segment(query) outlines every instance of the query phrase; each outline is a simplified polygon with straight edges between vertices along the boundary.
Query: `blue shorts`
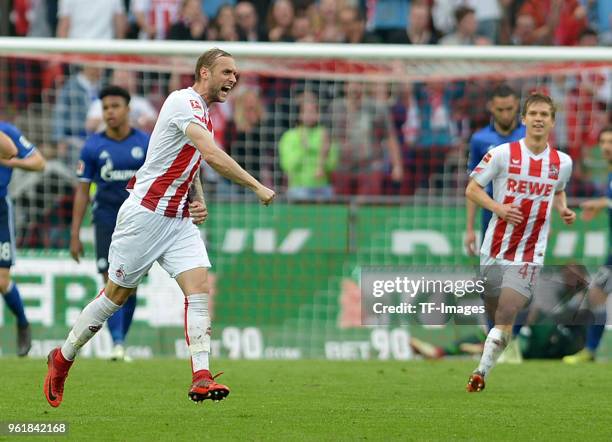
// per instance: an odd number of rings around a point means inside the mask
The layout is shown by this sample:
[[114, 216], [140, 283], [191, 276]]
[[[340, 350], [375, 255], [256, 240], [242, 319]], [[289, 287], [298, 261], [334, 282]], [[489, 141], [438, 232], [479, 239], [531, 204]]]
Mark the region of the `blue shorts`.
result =
[[16, 254], [15, 228], [14, 223], [14, 215], [12, 203], [8, 196], [4, 197], [0, 197], [0, 268], [10, 268], [14, 263], [14, 258]]
[[109, 267], [108, 258], [109, 250], [113, 233], [115, 227], [114, 225], [98, 223], [100, 224], [94, 224], [95, 236], [96, 264], [99, 273], [107, 273]]

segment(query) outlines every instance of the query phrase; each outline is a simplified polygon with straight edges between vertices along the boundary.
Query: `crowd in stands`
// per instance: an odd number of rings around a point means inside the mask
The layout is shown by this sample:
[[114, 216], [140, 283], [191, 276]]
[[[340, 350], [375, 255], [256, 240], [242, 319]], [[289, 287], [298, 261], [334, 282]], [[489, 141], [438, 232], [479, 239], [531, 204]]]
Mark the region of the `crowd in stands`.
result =
[[[215, 106], [213, 118], [217, 143], [266, 184], [287, 190], [287, 196], [296, 199], [328, 198], [334, 195], [411, 195], [419, 188], [435, 187], [435, 175], [443, 172], [448, 157], [464, 157], [472, 131], [487, 124], [486, 93], [500, 81], [494, 80], [445, 82], [432, 80], [408, 84], [388, 84], [357, 82], [294, 81], [276, 78], [245, 79], [228, 103]], [[612, 44], [612, 1], [602, 0], [156, 0], [12, 0], [11, 35], [29, 37], [266, 42], [359, 43], [462, 45], [539, 45], [600, 46]], [[133, 94], [132, 113], [133, 124], [148, 131], [152, 130], [159, 106], [170, 90], [191, 85], [192, 77], [105, 69], [94, 66], [60, 66], [52, 76], [35, 62], [16, 65], [16, 70], [42, 71], [36, 85], [22, 75], [12, 81], [13, 100], [26, 106], [37, 98], [19, 91], [52, 89], [52, 133], [53, 155], [73, 167], [86, 136], [101, 128], [101, 111], [97, 94], [103, 85], [113, 83], [127, 88]], [[524, 94], [541, 87], [561, 103], [554, 142], [576, 160], [576, 178], [571, 194], [579, 196], [592, 192], [597, 180], [590, 175], [599, 168], [591, 153], [599, 129], [612, 119], [612, 70], [538, 78], [537, 83], [521, 78], [512, 85]], [[207, 171], [205, 177], [215, 183], [218, 195], [240, 194], [239, 188]]]

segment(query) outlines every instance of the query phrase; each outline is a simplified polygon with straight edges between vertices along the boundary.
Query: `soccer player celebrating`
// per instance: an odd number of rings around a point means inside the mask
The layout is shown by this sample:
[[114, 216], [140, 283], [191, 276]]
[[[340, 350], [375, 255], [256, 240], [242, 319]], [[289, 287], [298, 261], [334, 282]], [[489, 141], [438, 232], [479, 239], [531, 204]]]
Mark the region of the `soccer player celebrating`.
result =
[[45, 167], [45, 161], [43, 157], [33, 144], [21, 133], [19, 129], [9, 123], [0, 121], [0, 143], [1, 147], [0, 158], [0, 290], [7, 305], [17, 319], [17, 354], [22, 357], [27, 355], [31, 347], [31, 329], [25, 314], [23, 303], [17, 285], [10, 279], [10, 269], [14, 263], [15, 251], [14, 222], [12, 204], [8, 195], [8, 187], [12, 176], [13, 168], [18, 168], [29, 171], [42, 171]]
[[[119, 209], [129, 194], [126, 190], [127, 183], [144, 162], [150, 135], [130, 126], [129, 111], [130, 95], [127, 90], [117, 86], [108, 86], [102, 90], [99, 96], [102, 103], [104, 121], [106, 125], [105, 131], [90, 136], [82, 149], [77, 171], [80, 182], [77, 186], [73, 208], [70, 248], [71, 256], [78, 262], [83, 253], [83, 248], [80, 238], [80, 229], [89, 201], [91, 183], [96, 183], [96, 190], [93, 206], [93, 219], [95, 227], [95, 238], [97, 267], [105, 283], [108, 281], [108, 253]], [[107, 320], [114, 346], [111, 356], [111, 360], [128, 360], [123, 345], [132, 320], [136, 303], [135, 292], [117, 312]]]
[[123, 305], [155, 260], [175, 279], [185, 296], [185, 332], [187, 344], [191, 354], [192, 383], [187, 396], [198, 403], [206, 399], [221, 400], [231, 392], [227, 386], [217, 383], [209, 370], [211, 324], [208, 309], [208, 294], [207, 269], [210, 265], [205, 247], [196, 224], [201, 224], [207, 216], [207, 209], [200, 194], [194, 202], [187, 199], [188, 191], [202, 159], [223, 176], [252, 190], [264, 205], [270, 204], [275, 196], [274, 191], [264, 186], [243, 169], [228, 155], [215, 145], [209, 106], [216, 102], [224, 102], [236, 83], [238, 74], [233, 57], [227, 52], [214, 48], [202, 54], [197, 61], [195, 71], [195, 83], [192, 87], [172, 92], [163, 105], [151, 137], [145, 162], [128, 185], [130, 195], [120, 208], [109, 252], [109, 279], [104, 289], [80, 314], [62, 347], [53, 349], [48, 356], [48, 370], [44, 384], [44, 393], [50, 405], [56, 407], [61, 404], [66, 377], [79, 349], [102, 327], [103, 323]]
[[[572, 364], [593, 361], [604, 332], [606, 323], [606, 303], [607, 297], [612, 291], [612, 253], [609, 253], [606, 264], [600, 268], [592, 281], [587, 295], [590, 307], [594, 310], [594, 323], [587, 327], [586, 345], [584, 349], [575, 354], [564, 357], [562, 361]], [[608, 208], [610, 226], [612, 230], [612, 126], [607, 126], [600, 132], [598, 140], [603, 156], [607, 160], [609, 169], [607, 191], [607, 197], [589, 200], [582, 203], [582, 218], [586, 221], [590, 221], [603, 209]], [[608, 240], [612, 242], [612, 231]]]
[[[467, 392], [479, 392], [485, 388], [485, 380], [510, 339], [513, 324], [518, 313], [533, 295], [538, 273], [544, 261], [552, 207], [556, 209], [566, 224], [575, 222], [575, 213], [567, 207], [565, 187], [571, 175], [572, 163], [569, 156], [548, 145], [548, 138], [555, 121], [555, 105], [549, 96], [535, 93], [526, 98], [522, 113], [522, 120], [526, 127], [526, 137], [518, 141], [500, 145], [490, 151], [473, 171], [466, 192], [466, 197], [493, 213], [480, 252], [481, 271], [486, 280], [486, 297], [496, 299], [494, 311], [495, 326], [488, 332], [479, 366], [470, 376], [467, 386]], [[484, 188], [493, 182], [493, 199], [488, 195]]]

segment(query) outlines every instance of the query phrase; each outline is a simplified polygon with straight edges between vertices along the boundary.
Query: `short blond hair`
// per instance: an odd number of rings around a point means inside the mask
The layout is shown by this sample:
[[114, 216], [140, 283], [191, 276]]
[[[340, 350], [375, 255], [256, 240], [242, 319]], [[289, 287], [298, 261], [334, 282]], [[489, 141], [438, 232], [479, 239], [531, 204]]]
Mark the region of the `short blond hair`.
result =
[[195, 69], [195, 78], [196, 82], [201, 79], [200, 72], [201, 68], [204, 67], [211, 70], [217, 60], [221, 57], [228, 57], [233, 58], [231, 54], [218, 48], [214, 48], [205, 52], [198, 58]]

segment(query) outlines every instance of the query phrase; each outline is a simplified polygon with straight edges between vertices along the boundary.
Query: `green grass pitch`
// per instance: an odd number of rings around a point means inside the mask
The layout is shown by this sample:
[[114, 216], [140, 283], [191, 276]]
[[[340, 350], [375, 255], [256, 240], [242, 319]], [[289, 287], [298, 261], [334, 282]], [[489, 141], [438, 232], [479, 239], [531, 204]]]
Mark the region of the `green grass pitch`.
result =
[[[476, 363], [472, 361], [415, 362], [243, 361], [214, 361], [214, 368], [226, 370], [219, 381], [228, 385], [232, 391], [228, 399], [220, 403], [194, 404], [186, 398], [191, 374], [188, 362], [174, 359], [141, 360], [130, 364], [82, 359], [76, 362], [67, 381], [63, 404], [57, 410], [48, 406], [41, 390], [46, 368], [45, 360], [2, 358], [0, 362], [0, 421], [66, 421], [70, 424], [68, 437], [56, 436], [52, 440], [144, 440], [148, 441], [217, 440], [330, 440], [514, 440], [612, 440], [612, 365], [603, 363], [567, 367], [558, 362], [527, 362], [521, 365], [498, 365], [492, 373], [484, 392], [472, 395], [465, 392], [466, 379]], [[3, 437], [7, 440], [44, 440], [48, 437], [19, 437]]]

